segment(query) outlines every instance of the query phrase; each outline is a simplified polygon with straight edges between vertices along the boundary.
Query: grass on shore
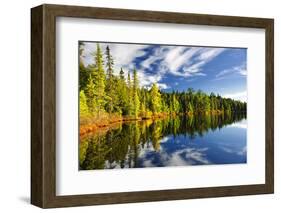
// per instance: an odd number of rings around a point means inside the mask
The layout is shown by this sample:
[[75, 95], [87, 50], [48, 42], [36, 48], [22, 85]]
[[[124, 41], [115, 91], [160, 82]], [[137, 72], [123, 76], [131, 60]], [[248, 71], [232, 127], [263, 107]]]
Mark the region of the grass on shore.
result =
[[[93, 132], [95, 132], [101, 129], [107, 128], [113, 125], [114, 124], [129, 121], [147, 120], [149, 119], [153, 120], [166, 117], [169, 116], [176, 116], [180, 114], [176, 113], [165, 113], [161, 112], [163, 113], [157, 113], [153, 114], [151, 113], [139, 114], [139, 116], [138, 117], [134, 116], [123, 116], [119, 114], [100, 113], [100, 115], [88, 116], [80, 116], [80, 136]], [[217, 115], [222, 114], [225, 112], [217, 110], [212, 110], [214, 111], [206, 112], [203, 114], [210, 115]], [[195, 113], [191, 113], [189, 112], [185, 115], [191, 116], [195, 115]]]

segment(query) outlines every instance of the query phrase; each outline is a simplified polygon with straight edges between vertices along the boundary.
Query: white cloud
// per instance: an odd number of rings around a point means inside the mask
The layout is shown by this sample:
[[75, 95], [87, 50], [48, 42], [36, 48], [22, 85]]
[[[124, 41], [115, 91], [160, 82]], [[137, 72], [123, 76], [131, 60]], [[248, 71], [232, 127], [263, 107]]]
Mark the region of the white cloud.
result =
[[196, 74], [197, 75], [205, 75], [207, 74], [200, 72], [202, 71], [202, 67], [216, 57], [226, 49], [222, 48], [212, 48], [194, 47], [190, 48], [184, 47], [178, 47], [171, 49], [167, 54], [165, 58], [165, 62], [170, 72], [171, 73], [177, 76], [179, 76], [188, 77]]
[[[144, 55], [146, 53], [142, 50], [148, 46], [146, 45], [127, 45], [113, 44], [109, 44], [108, 46], [110, 47], [111, 53], [114, 59], [116, 69], [119, 71], [121, 67], [133, 69], [134, 67], [133, 61], [136, 57], [140, 57]], [[103, 44], [102, 48], [105, 50], [107, 44]]]
[[[146, 53], [142, 50], [148, 46], [149, 45], [142, 45], [134, 44], [136, 45], [131, 45], [112, 43], [100, 43], [100, 47], [104, 53], [106, 49], [106, 46], [109, 46], [112, 55], [114, 60], [116, 73], [117, 71], [118, 73], [121, 67], [133, 69], [134, 65], [132, 64], [133, 60], [137, 57], [143, 56]], [[94, 60], [93, 56], [92, 55], [96, 50], [96, 42], [85, 42], [83, 57], [84, 57], [84, 62], [86, 66], [90, 64], [93, 64]]]
[[195, 56], [195, 62], [191, 61], [193, 62], [189, 64], [185, 64], [183, 69], [185, 73], [196, 75], [200, 75], [204, 76], [207, 74], [200, 71], [202, 71], [202, 67], [212, 60], [224, 51], [226, 50], [223, 48], [199, 48], [198, 52], [194, 52], [198, 54], [196, 55]]
[[[161, 81], [166, 74], [170, 74], [187, 78], [194, 76], [204, 76], [207, 74], [202, 72], [202, 67], [216, 57], [226, 49], [222, 48], [206, 48], [202, 47], [168, 46], [158, 46], [151, 49], [152, 53], [143, 61], [140, 64], [141, 68], [138, 71], [140, 86], [150, 87], [152, 83], [157, 83], [161, 89], [165, 89], [169, 88], [167, 85], [162, 83]], [[127, 76], [128, 70], [132, 70], [135, 66], [134, 61], [136, 57], [144, 56], [147, 53], [143, 50], [151, 45], [139, 45], [137, 44], [131, 45], [112, 43], [100, 43], [102, 50], [105, 51], [106, 46], [109, 46], [115, 62], [115, 70], [116, 74], [119, 73], [120, 68], [124, 67], [125, 76]], [[94, 59], [92, 55], [96, 50], [96, 42], [85, 42], [83, 58], [85, 65], [92, 64]], [[152, 72], [147, 72], [148, 69]], [[156, 64], [157, 62], [157, 66], [152, 66]], [[157, 67], [157, 70], [154, 68]]]
[[[141, 74], [140, 80], [142, 81], [143, 86], [148, 86], [154, 83], [158, 83], [162, 81], [163, 76], [168, 73], [176, 76], [180, 76], [185, 78], [193, 76], [206, 76], [206, 73], [203, 73], [202, 70], [203, 66], [209, 62], [225, 50], [224, 48], [218, 48], [188, 47], [184, 47], [162, 46], [155, 49], [151, 55], [145, 60], [141, 64], [143, 70], [148, 69], [153, 70], [154, 74], [143, 73], [144, 75]], [[157, 62], [161, 64], [157, 64], [157, 71], [155, 72], [153, 65]], [[161, 88], [164, 89], [164, 87]]]
[[211, 164], [212, 162], [207, 159], [207, 157], [206, 153], [208, 150], [208, 148], [184, 148], [184, 149], [177, 151], [171, 154], [168, 154], [164, 152], [161, 152], [161, 158], [165, 164], [165, 166], [174, 166], [187, 165], [206, 164]]
[[194, 50], [189, 50], [184, 53], [184, 51], [187, 49], [184, 47], [176, 47], [174, 48], [173, 48], [166, 54], [165, 61], [171, 72], [176, 73], [177, 73], [178, 70], [180, 66], [182, 66], [185, 60], [187, 59], [193, 54]]
[[142, 61], [141, 66], [145, 68], [150, 68], [152, 64], [153, 64], [157, 61], [159, 60], [163, 60], [164, 55], [165, 55], [169, 48], [170, 47], [165, 46], [163, 47], [159, 47], [154, 49], [153, 52], [146, 60]]
[[216, 80], [220, 80], [231, 77], [235, 74], [238, 74], [242, 76], [246, 76], [247, 74], [246, 64], [244, 61], [241, 65], [232, 67], [233, 68], [223, 70], [221, 71], [217, 74], [216, 75]]
[[161, 89], [168, 89], [171, 87], [167, 85], [168, 84], [162, 83], [157, 83], [157, 86]]
[[204, 61], [208, 61], [219, 55], [219, 54], [225, 50], [224, 48], [203, 48], [204, 51], [200, 54], [199, 59]]
[[228, 98], [234, 99], [235, 100], [239, 100], [245, 102], [247, 102], [247, 91], [243, 91], [243, 92], [232, 93], [228, 94], [224, 94], [223, 97]]
[[230, 147], [226, 147], [222, 146], [220, 148], [224, 151], [231, 154], [237, 154], [235, 155], [245, 156], [247, 152], [247, 147], [245, 146], [241, 148], [240, 147], [238, 151], [237, 148]]
[[162, 77], [161, 73], [160, 72], [155, 74], [156, 75], [149, 74], [147, 73], [143, 70], [138, 70], [138, 74], [139, 82], [141, 87], [145, 87], [150, 88], [153, 83], [156, 83], [159, 85], [157, 86], [162, 86], [162, 89], [166, 89], [164, 87], [168, 88], [168, 86], [163, 83], [158, 83], [159, 82], [161, 81]]
[[238, 128], [247, 129], [247, 124], [245, 123], [236, 123], [226, 126], [229, 127], [233, 127]]
[[245, 156], [247, 152], [247, 148], [248, 147], [244, 146], [241, 151], [240, 151], [236, 154], [240, 155]]
[[161, 139], [160, 138], [160, 143], [164, 143], [168, 142], [171, 138], [171, 137], [166, 136], [164, 137]]
[[243, 121], [237, 122], [232, 124], [227, 126], [227, 127], [231, 127], [240, 128], [247, 129], [247, 121], [245, 120], [241, 120]]

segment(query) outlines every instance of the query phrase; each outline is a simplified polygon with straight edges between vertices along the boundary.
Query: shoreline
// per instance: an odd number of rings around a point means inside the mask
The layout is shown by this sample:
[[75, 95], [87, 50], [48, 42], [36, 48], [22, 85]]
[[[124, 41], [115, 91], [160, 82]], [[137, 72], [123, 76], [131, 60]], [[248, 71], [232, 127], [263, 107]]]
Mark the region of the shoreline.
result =
[[[93, 117], [87, 118], [82, 123], [86, 123], [81, 125], [81, 121], [80, 124], [80, 129], [79, 127], [80, 136], [83, 136], [90, 133], [94, 133], [100, 131], [108, 129], [117, 124], [122, 124], [128, 122], [136, 122], [141, 121], [162, 119], [167, 117], [182, 116], [186, 115], [184, 116], [211, 115], [221, 115], [226, 113], [228, 112], [220, 111], [216, 110], [216, 111], [201, 113], [159, 113], [154, 115], [148, 116], [137, 117], [131, 116], [120, 116], [112, 115], [110, 118], [108, 117], [97, 119]], [[245, 113], [243, 112], [238, 112], [240, 113]]]
[[87, 124], [80, 124], [80, 136], [86, 135], [87, 134], [96, 132], [100, 130], [104, 130], [113, 126], [117, 124], [122, 124], [128, 122], [134, 122], [151, 120], [162, 119], [171, 116], [177, 116], [178, 114], [173, 115], [169, 114], [163, 114], [159, 115], [156, 115], [148, 117], [147, 116], [141, 117], [123, 117], [108, 119], [106, 121], [102, 120], [103, 121]]

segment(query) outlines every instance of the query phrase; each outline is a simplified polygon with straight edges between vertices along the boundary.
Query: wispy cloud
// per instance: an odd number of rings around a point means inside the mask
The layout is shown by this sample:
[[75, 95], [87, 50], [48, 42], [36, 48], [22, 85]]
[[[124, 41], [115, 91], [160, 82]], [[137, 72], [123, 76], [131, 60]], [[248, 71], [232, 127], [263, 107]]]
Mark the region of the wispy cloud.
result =
[[[138, 73], [140, 85], [143, 86], [150, 87], [152, 83], [157, 83], [161, 89], [166, 89], [170, 87], [162, 82], [163, 78], [167, 73], [176, 76], [180, 76], [188, 79], [193, 76], [207, 76], [203, 71], [203, 67], [226, 49], [222, 48], [211, 48], [197, 47], [154, 45], [121, 44], [113, 43], [100, 43], [102, 50], [105, 51], [106, 46], [109, 46], [115, 62], [115, 73], [119, 72], [120, 68], [123, 67], [126, 75], [129, 71], [131, 72], [134, 67], [138, 67]], [[93, 63], [93, 58], [92, 53], [96, 51], [96, 43], [92, 42], [85, 42], [83, 57], [84, 62], [86, 66]], [[142, 60], [139, 60], [140, 56]]]
[[167, 85], [168, 84], [162, 83], [157, 83], [158, 87], [161, 89], [168, 89], [171, 87]]
[[215, 80], [220, 80], [228, 78], [233, 77], [233, 75], [237, 75], [237, 74], [241, 76], [246, 76], [247, 74], [246, 62], [243, 62], [241, 65], [235, 66], [228, 69], [225, 69], [221, 71], [217, 74], [216, 74], [215, 78], [216, 76]]
[[247, 129], [247, 123], [236, 123], [232, 124], [226, 127], [230, 128], [228, 127], [233, 127], [238, 128]]
[[[225, 50], [224, 48], [213, 48], [191, 47], [187, 47], [161, 46], [156, 47], [150, 46], [153, 50], [151, 54], [146, 57], [140, 64], [143, 71], [148, 70], [152, 71], [153, 74], [149, 73], [145, 74], [151, 77], [146, 77], [145, 81], [147, 85], [161, 81], [164, 75], [169, 74], [176, 76], [180, 76], [184, 78], [189, 78], [193, 76], [206, 76], [207, 74], [203, 72], [203, 66], [205, 65]], [[155, 70], [155, 64], [157, 64], [157, 70]]]
[[205, 65], [225, 50], [224, 48], [214, 48], [192, 47], [193, 48], [185, 47], [177, 47], [172, 49], [166, 54], [164, 61], [164, 62], [167, 67], [167, 70], [171, 73], [177, 76], [189, 77], [195, 75], [200, 75], [204, 76], [207, 74], [202, 72], [202, 69], [204, 65]]
[[221, 146], [220, 149], [221, 149], [225, 152], [231, 154], [233, 154], [241, 156], [246, 156], [247, 152], [247, 147], [245, 146], [241, 148], [237, 149], [239, 148], [233, 147]]

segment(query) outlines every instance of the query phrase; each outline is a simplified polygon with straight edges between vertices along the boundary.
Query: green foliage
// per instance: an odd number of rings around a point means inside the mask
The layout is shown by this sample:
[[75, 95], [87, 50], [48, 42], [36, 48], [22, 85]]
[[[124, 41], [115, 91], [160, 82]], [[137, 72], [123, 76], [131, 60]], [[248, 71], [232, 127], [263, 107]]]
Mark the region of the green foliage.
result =
[[134, 69], [133, 74], [133, 92], [132, 90], [133, 98], [133, 115], [136, 117], [138, 117], [139, 112], [140, 108], [140, 102], [138, 93], [139, 93], [138, 79], [136, 69]]
[[80, 97], [79, 96], [80, 104], [79, 102], [80, 106], [80, 114], [81, 116], [85, 116], [88, 115], [89, 111], [87, 103], [87, 99], [85, 94], [83, 90], [81, 90], [79, 95]]
[[90, 113], [93, 113], [95, 109], [95, 87], [91, 74], [88, 81], [88, 84], [86, 86], [85, 91], [87, 98], [86, 96], [87, 104], [88, 108]]
[[115, 76], [113, 74], [113, 67], [114, 63], [113, 58], [111, 55], [109, 47], [107, 45], [106, 52], [106, 74], [107, 72], [106, 79], [106, 85], [105, 89], [107, 101], [105, 105], [105, 107], [106, 111], [110, 113], [110, 114], [116, 112], [120, 115], [121, 111], [119, 104], [118, 106], [118, 83], [119, 79]]
[[120, 109], [122, 115], [126, 115], [127, 111], [126, 112], [129, 101], [129, 99], [127, 93], [127, 86], [125, 81], [124, 72], [122, 68], [121, 69], [119, 73], [119, 78], [117, 82], [117, 90], [118, 100], [116, 104], [117, 104], [119, 109]]
[[170, 112], [174, 113], [178, 113], [180, 109], [180, 104], [178, 100], [177, 99], [175, 94], [172, 95], [171, 104], [171, 109], [172, 111]]
[[111, 55], [109, 47], [107, 45], [106, 50], [106, 64], [107, 72], [107, 76], [110, 82], [111, 78], [112, 80], [113, 75], [113, 71], [114, 61], [112, 55]]
[[151, 91], [150, 89], [151, 103], [151, 110], [154, 114], [160, 112], [161, 110], [161, 95], [158, 88], [156, 84], [154, 83], [152, 86]]
[[84, 56], [83, 54], [84, 52], [84, 44], [85, 43], [81, 42], [79, 44], [79, 90], [85, 90], [86, 87], [88, 83], [88, 80], [90, 76], [90, 67], [85, 67], [82, 60]]
[[187, 112], [193, 114], [194, 112], [193, 106], [191, 102], [189, 102], [187, 108]]
[[126, 108], [126, 114], [130, 116], [133, 115], [134, 108], [132, 107], [134, 107], [133, 102], [133, 91], [131, 79], [130, 74], [128, 71], [127, 86], [127, 90], [128, 100]]
[[94, 54], [95, 64], [94, 72], [95, 80], [95, 95], [96, 95], [95, 99], [98, 115], [100, 115], [100, 112], [103, 111], [105, 103], [106, 103], [107, 96], [105, 96], [105, 72], [103, 66], [103, 57], [102, 52], [100, 48], [99, 44], [97, 44], [97, 50], [95, 56]]

